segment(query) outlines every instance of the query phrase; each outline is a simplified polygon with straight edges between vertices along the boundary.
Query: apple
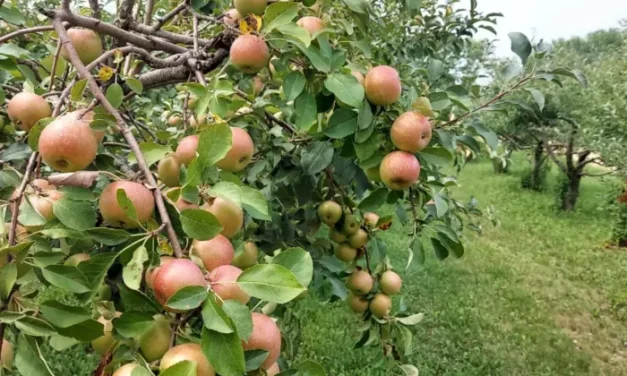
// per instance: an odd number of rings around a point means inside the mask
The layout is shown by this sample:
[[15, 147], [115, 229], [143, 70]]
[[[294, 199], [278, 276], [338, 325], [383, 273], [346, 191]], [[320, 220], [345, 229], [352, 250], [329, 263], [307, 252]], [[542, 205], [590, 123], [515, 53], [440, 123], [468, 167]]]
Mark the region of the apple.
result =
[[326, 27], [325, 22], [320, 19], [321, 18], [310, 16], [300, 18], [297, 22], [297, 25], [307, 30], [311, 36], [315, 34]]
[[[192, 286], [198, 286], [207, 287], [204, 274], [200, 269], [193, 261], [186, 259], [176, 259], [160, 267], [154, 278], [153, 286], [156, 299], [161, 305], [165, 307], [168, 300], [179, 290], [185, 287]], [[166, 309], [175, 312], [180, 312], [166, 307]]]
[[177, 158], [175, 154], [171, 154], [166, 156], [160, 160], [158, 165], [157, 172], [159, 179], [164, 184], [169, 187], [176, 187], [180, 185], [179, 175], [180, 173], [180, 163]]
[[387, 295], [394, 295], [399, 294], [402, 286], [402, 280], [400, 276], [396, 273], [392, 271], [388, 270], [381, 275], [380, 282], [380, 287], [381, 291]]
[[318, 216], [320, 220], [329, 226], [333, 226], [341, 219], [342, 215], [342, 210], [341, 206], [337, 203], [333, 201], [324, 201], [318, 208]]
[[222, 265], [224, 266], [219, 266], [211, 271], [208, 276], [209, 281], [213, 291], [223, 300], [236, 300], [244, 304], [247, 304], [251, 297], [245, 293], [236, 282], [238, 277], [242, 274], [242, 270], [232, 265]]
[[39, 152], [42, 159], [45, 163], [56, 171], [65, 172], [76, 172], [84, 169], [92, 163], [96, 157], [98, 149], [98, 141], [89, 125], [87, 121], [79, 120], [72, 116], [60, 116], [44, 128], [40, 135], [38, 143]]
[[82, 262], [89, 260], [91, 258], [89, 254], [85, 253], [78, 253], [69, 257], [64, 263], [64, 265], [73, 266], [77, 266]]
[[[154, 197], [151, 191], [139, 183], [121, 180], [111, 183], [104, 188], [99, 200], [99, 208], [104, 221], [115, 227], [120, 227], [132, 229], [140, 227], [140, 223], [144, 223], [152, 216], [154, 209]], [[130, 218], [124, 211], [117, 201], [117, 193], [120, 189], [124, 191], [134, 207], [137, 215], [137, 220]]]
[[417, 153], [427, 147], [432, 137], [432, 128], [428, 118], [414, 111], [410, 111], [403, 114], [396, 119], [391, 128], [390, 133], [391, 140], [398, 149], [412, 153]]
[[144, 332], [136, 338], [141, 353], [147, 362], [152, 362], [161, 359], [170, 347], [170, 342], [172, 334], [171, 322], [165, 316], [159, 315], [155, 315], [150, 327]]
[[175, 154], [178, 160], [182, 164], [187, 165], [196, 157], [197, 147], [198, 149], [199, 135], [191, 135], [181, 139], [177, 147]]
[[214, 376], [216, 375], [215, 371], [204, 354], [200, 345], [193, 343], [187, 343], [172, 347], [172, 348], [167, 351], [160, 361], [160, 369], [162, 374], [164, 372], [170, 367], [182, 361], [188, 361], [196, 363], [196, 376]]
[[153, 290], [154, 286], [154, 279], [156, 275], [160, 269], [160, 267], [173, 261], [176, 258], [169, 256], [161, 256], [160, 259], [160, 265], [154, 268], [152, 268], [146, 271], [144, 278], [147, 287], [148, 287]]
[[251, 14], [259, 15], [259, 16], [263, 15], [267, 6], [268, 0], [233, 0], [234, 6], [241, 16], [245, 17]]
[[7, 106], [7, 113], [11, 121], [19, 126], [23, 130], [27, 132], [40, 120], [52, 116], [52, 110], [50, 104], [42, 97], [36, 94], [28, 92], [20, 92], [14, 96], [9, 102]]
[[370, 310], [374, 316], [380, 319], [390, 315], [392, 304], [391, 298], [386, 295], [381, 293], [377, 293], [371, 301], [369, 307]]
[[[250, 34], [245, 34], [240, 36], [232, 43], [230, 50], [230, 62], [239, 70], [248, 74], [256, 74], [267, 65], [270, 57], [269, 49], [265, 41], [258, 36]], [[241, 10], [240, 13], [244, 14]]]
[[370, 69], [366, 75], [364, 84], [366, 97], [373, 104], [381, 106], [385, 106], [393, 104], [400, 98], [402, 90], [401, 81], [398, 72], [392, 67], [382, 65]]
[[369, 302], [361, 297], [362, 296], [354, 295], [352, 292], [348, 294], [347, 301], [352, 311], [356, 313], [362, 314], [367, 311], [369, 306]]
[[368, 233], [364, 230], [360, 228], [360, 229], [348, 238], [348, 244], [352, 247], [357, 249], [362, 247], [366, 245], [368, 241]]
[[352, 273], [347, 279], [346, 284], [349, 290], [350, 290], [356, 295], [362, 296], [367, 294], [371, 291], [374, 286], [374, 280], [372, 276], [367, 272], [363, 270], [359, 270]]
[[245, 351], [256, 350], [264, 350], [269, 352], [268, 356], [262, 364], [261, 368], [268, 369], [277, 361], [281, 351], [281, 333], [279, 328], [273, 320], [264, 314], [252, 312], [253, 330], [248, 340], [249, 341], [243, 341], [243, 347]]
[[418, 160], [413, 154], [402, 151], [394, 151], [385, 156], [380, 166], [380, 171], [382, 180], [387, 187], [393, 190], [403, 190], [410, 187], [418, 180], [421, 168]]
[[[101, 39], [94, 31], [89, 29], [72, 28], [67, 31], [68, 36], [82, 63], [88, 65], [103, 54], [103, 48]], [[60, 56], [69, 62], [69, 54], [64, 47], [61, 50]]]
[[252, 160], [254, 149], [254, 145], [251, 137], [244, 129], [235, 127], [230, 127], [232, 134], [232, 146], [225, 157], [216, 163], [217, 166], [223, 170], [230, 172], [238, 172], [245, 168]]
[[257, 247], [254, 243], [249, 241], [245, 243], [242, 250], [238, 250], [235, 254], [233, 259], [231, 263], [232, 265], [244, 270], [258, 263], [258, 258], [259, 252]]
[[223, 198], [216, 197], [212, 201], [205, 203], [202, 208], [216, 216], [223, 228], [222, 235], [230, 239], [234, 236], [241, 230], [244, 221], [243, 212], [241, 208], [231, 201]]
[[335, 251], [334, 253], [336, 257], [342, 261], [346, 262], [350, 262], [354, 260], [356, 258], [357, 254], [357, 250], [346, 243], [341, 243], [336, 246]]
[[235, 251], [230, 241], [224, 236], [220, 234], [211, 239], [205, 241], [193, 240], [191, 248], [191, 254], [201, 260], [206, 270], [211, 271], [222, 265], [230, 265], [233, 259]]

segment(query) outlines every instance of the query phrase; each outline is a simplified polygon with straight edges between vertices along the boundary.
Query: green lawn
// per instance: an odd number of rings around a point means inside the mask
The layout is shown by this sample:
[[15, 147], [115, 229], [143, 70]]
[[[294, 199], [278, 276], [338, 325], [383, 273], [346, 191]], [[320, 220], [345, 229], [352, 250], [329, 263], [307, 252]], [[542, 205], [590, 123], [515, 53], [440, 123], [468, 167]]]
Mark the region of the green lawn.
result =
[[[543, 194], [520, 190], [520, 175], [527, 164], [519, 155], [514, 170], [510, 175], [494, 175], [489, 161], [469, 164], [460, 177], [464, 194], [477, 196], [482, 205], [493, 204], [503, 224], [496, 228], [486, 223], [484, 235], [468, 234], [466, 254], [463, 259], [439, 262], [431, 255], [424, 266], [409, 275], [403, 273], [405, 281], [403, 296], [411, 312], [424, 312], [427, 318], [415, 329], [413, 362], [424, 375], [627, 375], [627, 312], [627, 252], [603, 247], [611, 232], [612, 216], [604, 207], [611, 194], [611, 185], [598, 179], [584, 179], [580, 205], [575, 213], [566, 214], [555, 212], [555, 199], [550, 189]], [[322, 363], [330, 376], [384, 376], [386, 367], [378, 348], [351, 350], [357, 335], [358, 318], [342, 303], [321, 303], [312, 296], [297, 303], [295, 313], [303, 324], [297, 359], [311, 359]], [[86, 355], [76, 348], [68, 352], [52, 354], [52, 366], [59, 374], [85, 376], [98, 359], [91, 354]], [[388, 252], [397, 270], [402, 272], [406, 259], [406, 245], [396, 224], [387, 234]]]
[[[502, 222], [500, 227], [494, 228], [487, 224], [483, 236], [468, 234], [466, 254], [463, 259], [439, 262], [432, 256], [421, 269], [405, 276], [404, 298], [411, 311], [425, 313], [426, 318], [416, 330], [412, 363], [420, 369], [421, 375], [627, 375], [627, 335], [624, 324], [627, 320], [623, 306], [627, 298], [627, 252], [603, 247], [611, 232], [612, 216], [603, 208], [611, 194], [611, 185], [598, 179], [583, 180], [581, 203], [574, 214], [556, 213], [552, 187], [545, 193], [528, 192], [520, 189], [520, 176], [527, 163], [520, 157], [510, 175], [493, 175], [490, 162], [479, 162], [468, 165], [459, 178], [465, 195], [473, 195], [484, 205], [493, 204]], [[299, 358], [316, 360], [324, 364], [330, 375], [385, 375], [378, 348], [350, 351], [356, 336], [357, 317], [349, 313], [342, 303], [321, 305], [312, 298], [299, 304], [298, 311], [305, 322]], [[397, 270], [402, 270], [406, 259], [406, 242], [391, 230], [387, 235], [388, 251]], [[549, 182], [555, 183], [555, 168]]]

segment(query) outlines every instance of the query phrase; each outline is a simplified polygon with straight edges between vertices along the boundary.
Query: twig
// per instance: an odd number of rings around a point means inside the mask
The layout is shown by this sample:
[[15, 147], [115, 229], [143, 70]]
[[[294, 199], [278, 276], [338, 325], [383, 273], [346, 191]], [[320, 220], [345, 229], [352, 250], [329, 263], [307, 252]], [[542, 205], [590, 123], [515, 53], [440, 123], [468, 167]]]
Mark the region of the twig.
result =
[[13, 38], [22, 35], [32, 33], [36, 33], [41, 32], [50, 31], [54, 30], [54, 27], [50, 25], [45, 25], [47, 26], [40, 26], [29, 28], [17, 30], [2, 37], [0, 37], [0, 44], [1, 44], [8, 41]]
[[103, 146], [107, 146], [118, 147], [127, 148], [128, 150], [129, 146], [126, 144], [117, 142], [103, 142]]
[[87, 80], [90, 90], [96, 99], [98, 99], [103, 107], [115, 118], [120, 131], [129, 145], [130, 149], [134, 152], [139, 166], [144, 174], [148, 184], [153, 190], [153, 194], [161, 220], [166, 226], [166, 231], [175, 255], [180, 258], [183, 254], [179, 241], [172, 225], [159, 187], [147, 164], [136, 140], [120, 113], [111, 105], [93, 77], [82, 62], [68, 37], [67, 33], [59, 18], [54, 18], [53, 23], [61, 41], [69, 56], [71, 62], [74, 66], [80, 76]]
[[153, 27], [154, 30], [157, 31], [166, 23], [182, 11], [187, 7], [188, 1], [186, 0], [173, 9], [173, 10], [157, 20], [157, 22]]
[[[30, 180], [31, 175], [34, 170], [36, 161], [39, 153], [33, 152], [30, 157], [21, 183], [16, 192], [12, 202], [13, 206], [11, 213], [11, 217], [8, 241], [10, 246], [16, 245], [16, 232], [18, 221], [19, 209], [22, 198], [27, 185]], [[8, 254], [9, 259], [12, 257]]]
[[[294, 126], [284, 121], [277, 118], [272, 114], [268, 111], [265, 111], [265, 113], [266, 117], [280, 126], [292, 134], [296, 133]], [[243, 99], [252, 104], [254, 102], [253, 101], [249, 99], [247, 94], [241, 90], [237, 88], [235, 88], [235, 90]]]
[[154, 0], [147, 0], [146, 6], [143, 23], [149, 26], [150, 26], [152, 18], [152, 15], [154, 7]]
[[411, 186], [409, 189], [409, 195], [414, 223], [418, 222], [417, 221], [417, 213], [415, 199], [414, 189]]
[[54, 87], [54, 83], [59, 56], [59, 55], [61, 51], [61, 46], [62, 46], [60, 42], [58, 42], [57, 47], [57, 48], [54, 55], [53, 62], [50, 74], [49, 93], [53, 91]]

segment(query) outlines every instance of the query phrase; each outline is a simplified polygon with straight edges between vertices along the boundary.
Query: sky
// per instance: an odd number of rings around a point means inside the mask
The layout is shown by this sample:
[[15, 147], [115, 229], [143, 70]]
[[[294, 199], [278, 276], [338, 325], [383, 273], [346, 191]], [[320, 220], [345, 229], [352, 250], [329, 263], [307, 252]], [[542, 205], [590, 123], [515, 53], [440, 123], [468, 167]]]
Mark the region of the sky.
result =
[[[505, 18], [500, 18], [497, 25], [498, 37], [495, 53], [500, 57], [506, 57], [513, 56], [507, 34], [513, 31], [523, 32], [531, 39], [537, 41], [541, 39], [548, 41], [576, 36], [584, 36], [590, 32], [597, 30], [618, 27], [620, 19], [627, 19], [627, 0], [478, 0], [478, 9], [486, 13], [493, 12], [502, 12]], [[491, 36], [490, 32], [479, 36]]]

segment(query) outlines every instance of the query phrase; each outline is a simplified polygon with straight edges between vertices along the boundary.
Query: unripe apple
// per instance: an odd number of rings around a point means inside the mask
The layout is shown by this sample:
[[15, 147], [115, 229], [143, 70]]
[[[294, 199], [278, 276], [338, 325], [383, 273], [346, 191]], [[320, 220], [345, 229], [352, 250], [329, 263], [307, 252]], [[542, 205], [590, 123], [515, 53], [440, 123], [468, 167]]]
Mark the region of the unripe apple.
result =
[[220, 266], [231, 264], [235, 253], [232, 243], [224, 236], [219, 234], [212, 239], [204, 241], [193, 240], [191, 250], [191, 254], [201, 260], [206, 270], [211, 271]]
[[365, 83], [365, 79], [364, 75], [361, 72], [354, 70], [352, 72], [351, 70], [351, 75], [355, 77], [359, 83], [363, 86]]
[[238, 233], [242, 228], [244, 219], [243, 216], [243, 210], [231, 201], [223, 198], [216, 197], [212, 202], [207, 202], [202, 208], [213, 214], [219, 221], [223, 228], [221, 234], [230, 239]]
[[98, 289], [96, 294], [95, 299], [97, 302], [110, 300], [112, 296], [112, 292], [111, 287], [107, 284], [102, 284]]
[[[158, 302], [165, 307], [168, 300], [179, 290], [185, 287], [192, 286], [198, 286], [207, 287], [204, 275], [200, 268], [192, 261], [186, 259], [176, 259], [161, 266], [155, 276], [153, 284], [155, 296]], [[179, 311], [171, 310], [174, 313]]]
[[205, 125], [207, 120], [207, 116], [203, 114], [204, 115], [201, 115], [196, 118], [194, 115], [190, 116], [188, 120], [191, 127], [196, 128], [200, 126]]
[[150, 327], [143, 333], [137, 337], [140, 351], [147, 362], [152, 362], [158, 360], [163, 357], [170, 347], [170, 342], [172, 334], [171, 323], [165, 316], [157, 315], [153, 318], [155, 318]]
[[318, 216], [320, 220], [329, 226], [333, 226], [341, 219], [342, 215], [342, 210], [341, 206], [337, 203], [333, 201], [324, 201], [318, 208]]
[[89, 254], [85, 253], [78, 253], [69, 257], [64, 263], [64, 265], [73, 266], [77, 266], [82, 262], [89, 260], [91, 258]]
[[269, 49], [265, 41], [260, 37], [250, 34], [245, 34], [239, 36], [233, 43], [230, 49], [230, 59], [233, 66], [244, 73], [251, 74], [257, 73], [267, 65], [270, 57]]
[[278, 326], [276, 324], [270, 317], [260, 313], [252, 312], [253, 330], [248, 340], [242, 343], [245, 351], [256, 350], [264, 350], [269, 352], [269, 353], [266, 359], [262, 364], [261, 368], [268, 369], [277, 361], [281, 351], [281, 333]]
[[354, 295], [352, 292], [348, 294], [347, 301], [349, 305], [349, 306], [353, 312], [361, 314], [365, 312], [368, 308], [369, 306], [369, 302], [361, 297], [362, 296]]
[[196, 363], [196, 376], [214, 376], [216, 375], [215, 371], [204, 354], [200, 345], [193, 343], [180, 344], [182, 345], [175, 346], [168, 350], [161, 360], [160, 365], [160, 369], [162, 373], [171, 366], [183, 361], [188, 361]]
[[175, 127], [180, 125], [182, 121], [181, 117], [177, 115], [173, 115], [168, 118], [168, 125]]
[[264, 14], [268, 1], [266, 0], [234, 0], [234, 6], [242, 17], [246, 17], [250, 14], [255, 14], [260, 16]]
[[241, 15], [237, 9], [233, 8], [225, 12], [225, 13], [222, 19], [224, 23], [232, 27], [237, 27], [241, 18], [242, 18]]
[[[108, 352], [112, 347], [115, 341], [112, 331], [113, 331], [113, 327], [112, 320], [109, 320], [102, 316], [98, 320], [104, 327], [104, 332], [103, 336], [97, 338], [91, 341], [91, 344], [96, 353], [101, 356]], [[116, 312], [116, 317], [119, 317], [122, 313]]]
[[157, 274], [160, 269], [160, 267], [173, 261], [176, 258], [169, 256], [161, 256], [160, 259], [160, 265], [154, 268], [150, 269], [146, 271], [144, 279], [147, 287], [151, 289], [155, 288], [154, 287], [154, 280]]
[[366, 98], [372, 103], [376, 105], [385, 106], [393, 104], [400, 98], [402, 90], [401, 81], [398, 73], [394, 68], [383, 65], [370, 69], [365, 78], [365, 83], [364, 83]]
[[379, 220], [379, 216], [377, 214], [370, 212], [366, 213], [364, 215], [365, 224], [369, 227], [373, 228], [376, 227], [377, 224]]
[[378, 166], [375, 166], [364, 169], [364, 172], [370, 181], [379, 182], [381, 182], [380, 165], [376, 165]]
[[41, 133], [38, 143], [39, 152], [42, 159], [45, 163], [55, 170], [62, 172], [73, 172], [82, 170], [92, 163], [96, 157], [98, 148], [98, 141], [90, 127], [87, 121], [79, 120], [73, 116], [60, 116], [51, 123], [47, 125]]
[[336, 257], [342, 261], [346, 262], [350, 262], [354, 260], [356, 258], [357, 254], [357, 250], [346, 243], [340, 243], [342, 244], [338, 244], [336, 248], [334, 253]]
[[129, 363], [122, 366], [115, 371], [112, 375], [113, 376], [132, 376], [133, 372], [134, 369], [135, 371], [135, 368], [140, 367], [135, 363]]
[[301, 17], [297, 22], [297, 25], [307, 30], [311, 36], [326, 27], [325, 23], [320, 18], [311, 16]]
[[180, 173], [180, 163], [177, 158], [175, 154], [171, 154], [166, 156], [160, 160], [158, 166], [157, 171], [159, 179], [162, 183], [169, 187], [176, 187], [180, 185], [179, 175]]
[[385, 156], [380, 166], [381, 177], [385, 185], [392, 190], [403, 190], [410, 187], [418, 180], [420, 173], [420, 164], [418, 160], [413, 154], [402, 151], [394, 151]]
[[392, 302], [390, 298], [386, 295], [381, 293], [377, 293], [374, 297], [370, 303], [369, 308], [373, 315], [378, 318], [383, 318], [389, 316], [392, 306]]
[[[154, 209], [154, 198], [152, 192], [141, 184], [129, 181], [117, 181], [111, 183], [104, 188], [99, 200], [99, 209], [104, 220], [109, 224], [115, 227], [132, 228], [136, 228], [140, 227], [140, 223], [144, 223], [152, 216]], [[117, 191], [121, 189], [124, 190], [128, 199], [132, 202], [135, 209], [138, 221], [129, 217], [118, 203], [117, 198]]]
[[251, 297], [245, 293], [236, 282], [238, 277], [242, 274], [242, 270], [232, 265], [224, 265], [216, 268], [209, 273], [208, 277], [213, 291], [223, 300], [236, 300], [244, 304], [247, 304]]
[[355, 217], [355, 216], [351, 214], [346, 214], [348, 215], [345, 215], [343, 224], [342, 229], [343, 233], [349, 237], [354, 234], [358, 231], [360, 227], [360, 223], [359, 222]]
[[[101, 39], [93, 30], [73, 28], [67, 31], [68, 36], [80, 59], [83, 64], [88, 65], [103, 54], [103, 48]], [[61, 50], [60, 56], [69, 62], [69, 54], [64, 47]]]
[[396, 273], [392, 271], [388, 270], [381, 275], [380, 282], [380, 287], [381, 291], [387, 295], [394, 295], [399, 294], [402, 286], [402, 280], [400, 276]]
[[187, 165], [196, 157], [197, 147], [198, 149], [199, 135], [192, 135], [182, 138], [178, 145], [175, 153], [178, 160], [181, 164]]
[[30, 194], [28, 198], [33, 208], [42, 215], [42, 217], [48, 221], [57, 217], [54, 213], [53, 208], [54, 203], [59, 200], [63, 197], [62, 193], [54, 189], [50, 189], [43, 192], [42, 196], [34, 194]]
[[332, 227], [329, 233], [330, 239], [336, 242], [337, 243], [341, 243], [346, 242], [347, 238], [342, 232], [338, 231], [334, 228]]
[[188, 101], [188, 109], [193, 110], [195, 110], [196, 107], [198, 102], [196, 97], [190, 97]]
[[360, 228], [357, 232], [352, 235], [348, 238], [348, 244], [352, 247], [357, 249], [362, 247], [366, 245], [368, 241], [368, 233], [364, 230]]
[[412, 153], [416, 153], [427, 147], [432, 137], [432, 128], [428, 118], [414, 111], [410, 111], [403, 114], [396, 119], [391, 128], [390, 133], [391, 140], [398, 149]]
[[359, 270], [352, 273], [347, 279], [346, 284], [349, 290], [350, 290], [356, 295], [362, 296], [367, 294], [371, 291], [374, 286], [374, 280], [372, 276], [367, 272], [363, 270]]
[[3, 343], [2, 350], [0, 354], [0, 363], [5, 369], [9, 369], [9, 370], [13, 368], [14, 357], [14, 353], [13, 346], [10, 342], [5, 339], [3, 339]]
[[231, 263], [232, 265], [244, 270], [258, 263], [258, 254], [259, 254], [257, 246], [252, 242], [245, 242], [242, 253], [237, 251]]
[[216, 163], [217, 166], [223, 170], [230, 172], [238, 172], [245, 168], [252, 160], [254, 149], [254, 145], [251, 137], [244, 129], [230, 126], [232, 134], [232, 146], [225, 157]]
[[19, 126], [23, 130], [27, 132], [40, 120], [52, 116], [52, 110], [50, 104], [42, 97], [36, 94], [28, 92], [20, 92], [14, 96], [9, 102], [7, 106], [7, 113], [11, 121]]

